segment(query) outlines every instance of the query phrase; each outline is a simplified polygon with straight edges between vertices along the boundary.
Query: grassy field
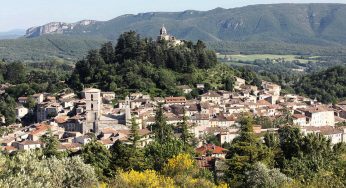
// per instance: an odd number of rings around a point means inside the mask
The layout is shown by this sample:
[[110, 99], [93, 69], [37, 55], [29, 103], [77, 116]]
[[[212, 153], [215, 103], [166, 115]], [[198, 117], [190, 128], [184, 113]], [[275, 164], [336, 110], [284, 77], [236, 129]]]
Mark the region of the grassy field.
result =
[[268, 59], [275, 60], [282, 59], [286, 61], [291, 61], [298, 60], [302, 63], [306, 63], [309, 61], [314, 61], [314, 58], [318, 58], [318, 56], [310, 57], [309, 56], [309, 60], [307, 59], [299, 59], [299, 57], [295, 55], [284, 55], [266, 54], [254, 54], [246, 55], [242, 54], [230, 55], [218, 54], [218, 58], [222, 59], [226, 57], [227, 58], [234, 62], [235, 61], [248, 61], [263, 60]]

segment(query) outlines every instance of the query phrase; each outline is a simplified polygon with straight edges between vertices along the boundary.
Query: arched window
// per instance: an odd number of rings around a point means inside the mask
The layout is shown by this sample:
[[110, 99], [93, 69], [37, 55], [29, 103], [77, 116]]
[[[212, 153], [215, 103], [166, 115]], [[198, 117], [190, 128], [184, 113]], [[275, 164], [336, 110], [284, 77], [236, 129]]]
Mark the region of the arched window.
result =
[[95, 110], [93, 108], [95, 107], [93, 106], [95, 105], [91, 104], [91, 110]]

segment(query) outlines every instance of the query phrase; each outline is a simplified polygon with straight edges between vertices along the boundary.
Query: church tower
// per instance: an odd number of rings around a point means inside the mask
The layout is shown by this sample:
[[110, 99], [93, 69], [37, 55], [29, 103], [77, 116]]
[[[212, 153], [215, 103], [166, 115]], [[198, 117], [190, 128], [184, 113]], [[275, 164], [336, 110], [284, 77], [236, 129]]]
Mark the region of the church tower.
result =
[[169, 41], [170, 39], [170, 35], [168, 35], [166, 28], [163, 26], [165, 25], [163, 25], [160, 30], [160, 35], [158, 37], [158, 41], [162, 40], [166, 40]]
[[89, 130], [94, 130], [92, 131], [97, 132], [97, 126], [99, 119], [101, 115], [101, 101], [102, 103], [101, 94], [100, 96], [101, 91], [98, 89], [92, 88], [88, 88], [83, 91], [85, 97], [86, 105], [86, 120], [87, 126]]
[[163, 25], [160, 30], [160, 35], [167, 35], [167, 31], [165, 27], [163, 26], [165, 25]]

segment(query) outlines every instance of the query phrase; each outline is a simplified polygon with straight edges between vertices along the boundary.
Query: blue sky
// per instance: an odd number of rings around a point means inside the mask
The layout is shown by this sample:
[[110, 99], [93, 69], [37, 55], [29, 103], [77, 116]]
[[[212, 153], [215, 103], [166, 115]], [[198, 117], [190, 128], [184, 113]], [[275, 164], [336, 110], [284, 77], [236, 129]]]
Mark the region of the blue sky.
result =
[[0, 31], [6, 31], [19, 28], [27, 29], [28, 27], [42, 25], [52, 21], [75, 22], [83, 19], [108, 20], [124, 14], [135, 14], [143, 12], [162, 11], [181, 11], [190, 9], [197, 10], [209, 10], [217, 7], [230, 8], [256, 4], [285, 3], [346, 3], [346, 0], [1, 0], [0, 9]]

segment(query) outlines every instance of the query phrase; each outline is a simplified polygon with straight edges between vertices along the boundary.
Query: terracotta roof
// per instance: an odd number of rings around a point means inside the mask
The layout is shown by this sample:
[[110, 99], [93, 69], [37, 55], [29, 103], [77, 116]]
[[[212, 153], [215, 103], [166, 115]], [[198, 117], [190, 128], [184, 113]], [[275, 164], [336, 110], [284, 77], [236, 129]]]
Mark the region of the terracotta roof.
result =
[[104, 145], [109, 145], [114, 143], [114, 141], [110, 139], [106, 139], [102, 140], [99, 140], [97, 141]]
[[104, 134], [111, 134], [119, 132], [118, 131], [112, 128], [105, 128], [100, 131]]
[[293, 114], [292, 117], [296, 119], [305, 118], [306, 118], [306, 116], [302, 114]]
[[213, 144], [207, 144], [205, 145], [204, 145], [200, 147], [195, 150], [197, 154], [198, 153], [199, 153], [203, 155], [206, 155], [208, 151], [212, 151], [213, 154], [224, 154], [227, 150], [221, 147], [217, 146]]
[[59, 117], [55, 117], [54, 120], [56, 123], [60, 124], [64, 123], [68, 120], [68, 116], [57, 116]]
[[258, 100], [256, 104], [258, 105], [267, 106], [273, 105], [272, 104], [265, 100]]
[[33, 135], [41, 133], [49, 129], [50, 126], [49, 125], [39, 124], [39, 125], [35, 127], [37, 128], [29, 133]]
[[59, 149], [64, 150], [76, 149], [80, 149], [81, 148], [81, 144], [77, 143], [61, 143], [58, 147]]
[[41, 145], [42, 144], [40, 141], [36, 141], [26, 140], [22, 142], [19, 144], [26, 145], [31, 145], [36, 144], [34, 145], [39, 144]]
[[180, 102], [178, 103], [182, 102], [186, 102], [186, 98], [184, 97], [166, 97], [165, 100], [166, 103], [173, 103]]
[[212, 92], [208, 92], [200, 96], [205, 97], [221, 97], [221, 95], [215, 92], [211, 91]]
[[318, 132], [323, 135], [326, 135], [339, 134], [343, 133], [343, 130], [339, 129], [329, 126], [325, 126], [317, 127], [310, 126], [308, 127], [304, 127], [307, 131]]
[[316, 105], [318, 106], [313, 106], [306, 108], [302, 109], [298, 109], [303, 111], [306, 112], [314, 113], [319, 112], [332, 111], [334, 111], [327, 106], [323, 105]]
[[4, 146], [2, 149], [6, 151], [15, 151], [18, 149], [12, 146]]

